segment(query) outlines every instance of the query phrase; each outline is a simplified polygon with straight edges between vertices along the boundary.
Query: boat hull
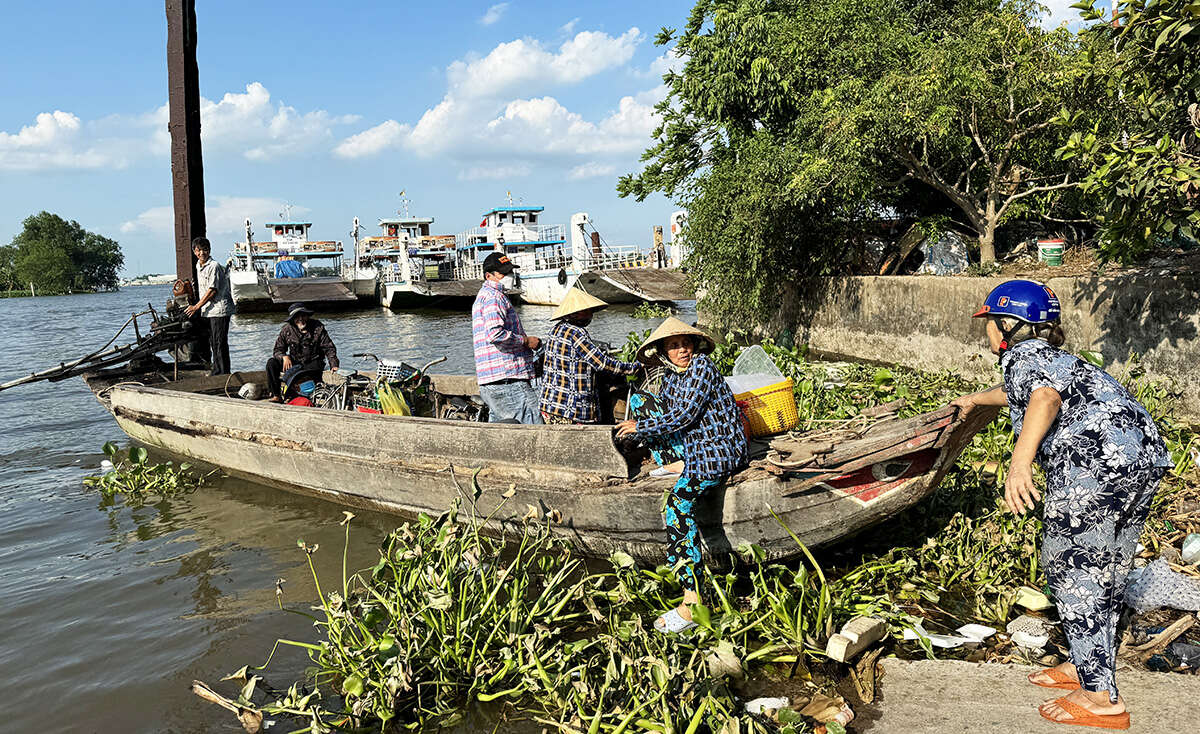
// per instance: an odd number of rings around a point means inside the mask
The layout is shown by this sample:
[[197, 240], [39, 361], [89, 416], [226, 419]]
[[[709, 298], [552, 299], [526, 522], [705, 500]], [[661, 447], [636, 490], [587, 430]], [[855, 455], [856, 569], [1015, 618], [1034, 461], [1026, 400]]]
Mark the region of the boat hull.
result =
[[[500, 534], [516, 529], [527, 512], [554, 519], [552, 526], [588, 554], [603, 556], [619, 549], [645, 561], [661, 562], [667, 540], [660, 515], [662, 498], [674, 479], [629, 476], [635, 470], [613, 444], [609, 426], [532, 426], [472, 423], [292, 407], [192, 392], [200, 388], [223, 392], [225, 378], [199, 378], [163, 387], [118, 385], [100, 393], [124, 432], [140, 443], [218, 466], [236, 477], [345, 504], [409, 516], [418, 513], [440, 513], [458, 499], [474, 505], [479, 514], [491, 517], [487, 529]], [[809, 546], [819, 546], [851, 535], [915, 504], [935, 488], [969, 439], [992, 415], [980, 411], [949, 433], [942, 447], [928, 448], [882, 470], [876, 466], [838, 479], [813, 483], [802, 475], [784, 479], [754, 467], [739, 474], [696, 506], [706, 554], [715, 559], [725, 557], [742, 543], [758, 544], [772, 558], [787, 558], [800, 552], [787, 529]], [[484, 491], [473, 501], [472, 476]], [[88, 379], [95, 391], [112, 383]], [[234, 375], [231, 394], [246, 376]], [[510, 487], [516, 492], [509, 500], [502, 496]]]
[[521, 301], [536, 305], [559, 305], [571, 289], [577, 285], [590, 294], [610, 304], [623, 304], [645, 302], [669, 302], [694, 299], [694, 294], [687, 286], [683, 275], [676, 271], [642, 267], [622, 269], [588, 270], [582, 272], [562, 271], [564, 272], [538, 271], [521, 277]]
[[405, 310], [419, 308], [441, 308], [461, 310], [470, 308], [482, 284], [482, 280], [448, 280], [444, 281], [429, 281], [418, 283], [407, 283], [389, 282], [381, 283], [379, 297], [381, 305], [392, 310]]

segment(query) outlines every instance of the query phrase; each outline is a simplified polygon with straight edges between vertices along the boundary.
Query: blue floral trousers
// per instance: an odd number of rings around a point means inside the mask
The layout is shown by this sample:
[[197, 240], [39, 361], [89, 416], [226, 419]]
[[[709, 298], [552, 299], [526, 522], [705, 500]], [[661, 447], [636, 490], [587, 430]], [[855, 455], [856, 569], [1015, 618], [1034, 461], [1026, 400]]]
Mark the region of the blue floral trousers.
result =
[[714, 480], [702, 480], [681, 476], [667, 497], [664, 512], [664, 520], [669, 540], [667, 560], [672, 567], [684, 560], [679, 579], [686, 590], [698, 591], [697, 569], [702, 560], [698, 527], [695, 521], [694, 503], [708, 491], [721, 483]]
[[1042, 559], [1074, 663], [1083, 689], [1094, 692], [1107, 690], [1113, 703], [1118, 699], [1115, 675], [1117, 638], [1116, 630], [1124, 602], [1126, 579], [1135, 548], [1146, 520], [1155, 491], [1167, 469], [1160, 467], [1131, 470], [1118, 474], [1062, 464], [1047, 473]]

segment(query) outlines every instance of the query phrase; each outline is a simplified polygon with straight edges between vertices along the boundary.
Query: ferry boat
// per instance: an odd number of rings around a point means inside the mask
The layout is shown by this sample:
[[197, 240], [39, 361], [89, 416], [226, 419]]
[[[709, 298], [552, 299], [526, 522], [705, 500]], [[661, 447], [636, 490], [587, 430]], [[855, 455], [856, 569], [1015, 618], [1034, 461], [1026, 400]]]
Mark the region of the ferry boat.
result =
[[455, 235], [431, 235], [429, 230], [435, 218], [410, 216], [406, 210], [400, 217], [379, 219], [382, 235], [364, 238], [355, 244], [361, 269], [377, 272], [377, 291], [380, 305], [395, 310], [417, 307], [468, 307], [478, 292], [483, 278], [457, 278], [455, 273], [458, 262]]
[[[236, 243], [228, 262], [232, 295], [239, 312], [270, 311], [285, 311], [290, 303], [303, 301], [316, 310], [328, 310], [374, 306], [376, 290], [376, 272], [360, 270], [357, 257], [353, 262], [345, 262], [342, 243], [338, 241], [311, 241], [308, 236], [312, 222], [291, 220], [286, 214], [278, 221], [265, 223], [272, 233], [271, 241], [254, 241], [250, 219], [245, 220], [246, 240]], [[302, 275], [298, 277], [276, 277], [276, 266], [286, 257], [298, 262]]]
[[480, 226], [461, 232], [456, 238], [460, 264], [455, 277], [482, 278], [481, 262], [493, 251], [505, 252], [519, 268], [517, 272], [521, 302], [539, 305], [558, 305], [577, 283], [590, 293], [610, 303], [681, 300], [689, 297], [682, 286], [682, 276], [667, 278], [679, 281], [673, 289], [658, 288], [659, 293], [648, 293], [636, 271], [647, 269], [646, 255], [633, 245], [615, 247], [604, 244], [595, 230], [587, 213], [572, 214], [569, 226], [544, 223], [542, 206], [514, 205], [510, 201], [508, 205], [494, 208], [484, 213]]

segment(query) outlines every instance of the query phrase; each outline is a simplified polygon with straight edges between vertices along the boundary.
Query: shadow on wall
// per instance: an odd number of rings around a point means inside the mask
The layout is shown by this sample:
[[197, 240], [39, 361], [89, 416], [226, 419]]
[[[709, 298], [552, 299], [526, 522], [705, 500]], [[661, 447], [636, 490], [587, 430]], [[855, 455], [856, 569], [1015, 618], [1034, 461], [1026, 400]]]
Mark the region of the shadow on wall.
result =
[[1070, 342], [1101, 353], [1106, 364], [1125, 364], [1134, 354], [1145, 356], [1144, 364], [1152, 372], [1166, 377], [1196, 371], [1199, 345], [1196, 340], [1200, 334], [1200, 275], [1171, 273], [1163, 271], [1102, 278], [1055, 279], [1050, 282], [1068, 300], [1066, 325]]

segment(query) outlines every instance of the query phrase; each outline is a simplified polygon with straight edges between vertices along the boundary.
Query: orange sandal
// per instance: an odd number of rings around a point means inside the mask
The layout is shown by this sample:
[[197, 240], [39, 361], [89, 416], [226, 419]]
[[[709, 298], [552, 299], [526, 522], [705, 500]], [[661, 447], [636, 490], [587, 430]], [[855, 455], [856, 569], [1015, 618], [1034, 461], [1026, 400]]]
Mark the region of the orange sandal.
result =
[[1057, 720], [1046, 713], [1043, 708], [1046, 704], [1038, 709], [1042, 717], [1053, 723], [1086, 726], [1109, 729], [1123, 730], [1130, 728], [1130, 717], [1128, 711], [1117, 714], [1097, 714], [1090, 711], [1069, 701], [1065, 696], [1052, 701], [1069, 714], [1072, 718], [1064, 720]]
[[[1029, 682], [1042, 687], [1067, 690], [1075, 690], [1081, 687], [1079, 682], [1062, 672], [1054, 668], [1047, 668], [1036, 673], [1032, 673], [1027, 677]], [[1037, 675], [1045, 675], [1051, 679], [1052, 683], [1044, 683], [1033, 679]]]

